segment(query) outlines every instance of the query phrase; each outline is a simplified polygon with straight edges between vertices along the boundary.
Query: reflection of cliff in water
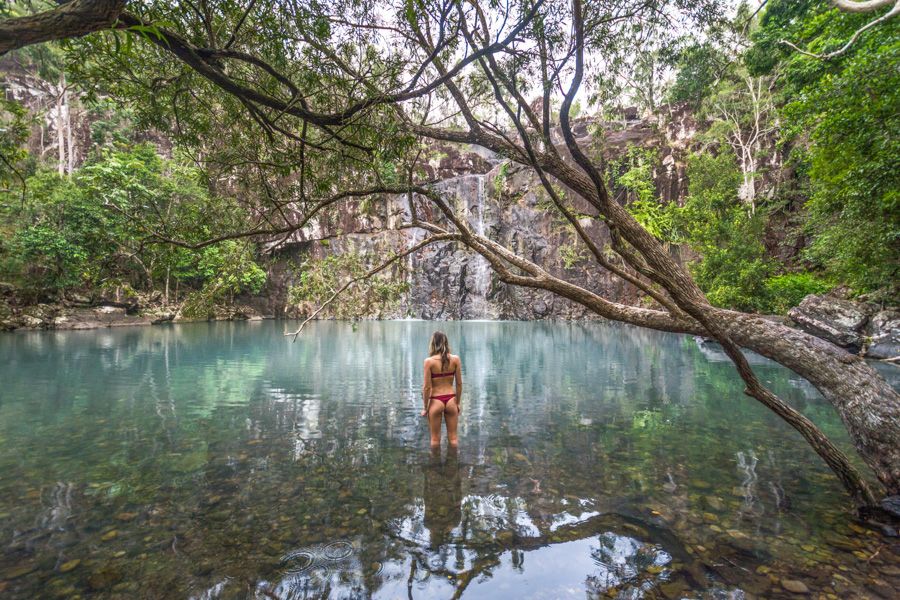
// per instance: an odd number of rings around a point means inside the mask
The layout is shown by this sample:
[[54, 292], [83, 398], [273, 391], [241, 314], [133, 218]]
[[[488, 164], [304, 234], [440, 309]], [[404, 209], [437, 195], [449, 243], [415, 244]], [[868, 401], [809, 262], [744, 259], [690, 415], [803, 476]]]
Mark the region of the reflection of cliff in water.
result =
[[[199, 598], [336, 597], [416, 598], [491, 597], [639, 596], [710, 597], [710, 590], [740, 588], [766, 598], [782, 592], [758, 566], [804, 580], [816, 594], [832, 588], [816, 583], [817, 573], [839, 563], [852, 585], [869, 586], [873, 569], [890, 569], [891, 551], [876, 547], [874, 537], [847, 529], [843, 489], [794, 431], [747, 396], [731, 365], [704, 354], [691, 338], [602, 323], [313, 323], [293, 345], [283, 338], [284, 323], [265, 322], [9, 336], [0, 345], [0, 436], [9, 452], [0, 453], [0, 512], [10, 543], [0, 558], [0, 573], [34, 567], [4, 591], [12, 597], [37, 597], [49, 583], [63, 581], [83, 594], [95, 569], [128, 575], [129, 594], [162, 597], [175, 588]], [[429, 335], [438, 326], [446, 331], [463, 361], [465, 395], [459, 456], [431, 456], [425, 422], [419, 417], [422, 361]], [[838, 445], [850, 446], [835, 411], [782, 368], [763, 361], [756, 369], [768, 386], [823, 427]], [[325, 563], [328, 570], [303, 568], [309, 557], [339, 543], [351, 544], [351, 555]], [[76, 559], [85, 561], [67, 573], [57, 566]]]

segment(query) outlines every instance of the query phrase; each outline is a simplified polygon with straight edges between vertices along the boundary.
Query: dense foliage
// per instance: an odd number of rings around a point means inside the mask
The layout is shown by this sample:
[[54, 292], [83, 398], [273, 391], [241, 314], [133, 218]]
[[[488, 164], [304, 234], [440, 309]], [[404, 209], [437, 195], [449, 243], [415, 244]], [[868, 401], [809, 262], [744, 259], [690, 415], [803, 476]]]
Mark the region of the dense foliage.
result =
[[[729, 29], [710, 30], [706, 41], [691, 43], [675, 54], [676, 75], [667, 99], [691, 104], [708, 126], [702, 137], [707, 147], [688, 161], [689, 197], [683, 209], [669, 208], [668, 213], [677, 213], [677, 232], [670, 232], [668, 239], [685, 241], [702, 256], [693, 266], [694, 276], [714, 304], [742, 310], [784, 312], [809, 293], [821, 293], [839, 284], [883, 300], [896, 300], [900, 250], [900, 141], [900, 75], [900, 45], [895, 21], [869, 30], [846, 54], [827, 60], [803, 54], [784, 43], [785, 39], [812, 52], [828, 52], [843, 45], [872, 15], [847, 15], [823, 2], [771, 1], [756, 21], [743, 6]], [[786, 235], [808, 240], [806, 247], [786, 262], [776, 259], [764, 241], [775, 220], [782, 221], [787, 210], [795, 229]], [[789, 181], [777, 181], [778, 155], [793, 175]], [[632, 204], [632, 211], [642, 223], [648, 216], [640, 203]]]
[[7, 234], [0, 246], [0, 276], [33, 297], [85, 291], [100, 294], [113, 289], [150, 290], [180, 286], [201, 291], [215, 300], [242, 291], [259, 292], [266, 275], [254, 261], [251, 249], [244, 243], [227, 241], [198, 251], [146, 241], [154, 226], [160, 222], [168, 234], [198, 241], [247, 217], [234, 201], [212, 196], [203, 186], [200, 171], [175, 160], [162, 158], [153, 144], [139, 144], [127, 147], [109, 147], [101, 149], [70, 176], [61, 176], [54, 170], [39, 168], [24, 180], [24, 193], [7, 193], [0, 196], [0, 209]]
[[827, 61], [799, 54], [779, 43], [780, 39], [791, 39], [815, 52], [828, 52], [840, 47], [872, 16], [847, 14], [829, 8], [826, 3], [777, 0], [769, 4], [746, 60], [757, 72], [779, 73], [783, 117], [782, 142], [793, 145], [794, 158], [808, 175], [807, 230], [812, 240], [806, 254], [808, 259], [860, 292], [878, 291], [896, 298], [900, 259], [900, 84], [900, 26], [895, 18], [866, 32], [845, 54]]
[[771, 256], [763, 243], [764, 231], [769, 214], [766, 207], [752, 212], [739, 200], [737, 192], [742, 180], [734, 153], [726, 147], [718, 153], [697, 153], [689, 156], [687, 170], [689, 185], [688, 196], [683, 206], [662, 203], [657, 197], [653, 184], [652, 172], [659, 162], [653, 151], [636, 147], [629, 148], [622, 160], [611, 161], [609, 168], [611, 181], [622, 190], [625, 206], [646, 229], [664, 242], [688, 245], [700, 257], [690, 264], [692, 274], [714, 305], [749, 311], [784, 313], [810, 293], [822, 293], [834, 287], [819, 275], [808, 272], [784, 272], [786, 268]]

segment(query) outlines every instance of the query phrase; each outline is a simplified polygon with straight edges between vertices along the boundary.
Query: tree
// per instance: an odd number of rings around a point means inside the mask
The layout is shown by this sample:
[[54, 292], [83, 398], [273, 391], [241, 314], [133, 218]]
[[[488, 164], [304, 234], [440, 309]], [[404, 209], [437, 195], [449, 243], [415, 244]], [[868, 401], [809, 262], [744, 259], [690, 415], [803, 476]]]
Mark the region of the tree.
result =
[[[149, 42], [131, 55], [117, 54], [104, 39], [86, 39], [87, 46], [110, 57], [109, 87], [146, 101], [148, 90], [155, 95], [148, 113], [162, 121], [158, 94], [173, 102], [180, 139], [203, 139], [203, 128], [221, 119], [240, 124], [249, 142], [239, 148], [200, 144], [204, 152], [235, 173], [251, 164], [254, 171], [297, 174], [273, 188], [284, 196], [261, 202], [254, 225], [191, 244], [158, 230], [153, 238], [198, 248], [231, 238], [291, 236], [316, 216], [347, 201], [379, 193], [407, 193], [410, 219], [403, 227], [420, 229], [427, 237], [409, 251], [428, 243], [459, 242], [485, 257], [504, 283], [548, 290], [579, 303], [607, 318], [656, 329], [708, 336], [720, 342], [746, 384], [747, 393], [778, 414], [802, 434], [861, 505], [872, 505], [874, 496], [844, 455], [806, 418], [769, 391], [756, 376], [739, 348], [749, 348], [777, 361], [811, 381], [838, 410], [861, 455], [890, 494], [900, 492], [900, 396], [864, 361], [810, 335], [755, 316], [713, 307], [687, 271], [672, 260], [664, 245], [609, 195], [603, 171], [587, 156], [574, 132], [569, 112], [585, 80], [591, 50], [619, 42], [641, 18], [684, 9], [696, 17], [713, 8], [709, 3], [625, 1], [584, 4], [541, 0], [493, 12], [479, 2], [411, 2], [395, 13], [375, 3], [338, 3], [329, 7], [292, 2], [273, 12], [266, 2], [204, 14], [150, 3], [140, 15], [121, 13], [118, 27]], [[483, 146], [533, 170], [553, 204], [598, 264], [642, 290], [659, 307], [641, 308], [619, 304], [561, 278], [469, 227], [421, 174], [422, 140]], [[611, 262], [595, 240], [599, 228], [605, 228], [621, 261]], [[554, 93], [563, 99], [557, 121], [551, 122], [550, 105]], [[535, 88], [544, 97], [538, 113], [526, 99]], [[178, 97], [190, 97], [191, 114], [178, 111]], [[565, 147], [557, 147], [553, 132], [560, 131]], [[172, 26], [153, 26], [153, 20], [168, 20]], [[268, 142], [253, 144], [252, 131]], [[162, 73], [161, 78], [146, 77], [146, 71]]]
[[814, 53], [803, 50], [787, 40], [781, 40], [782, 43], [807, 56], [818, 59], [829, 60], [839, 57], [846, 53], [862, 34], [872, 28], [888, 21], [900, 14], [900, 0], [831, 0], [831, 4], [840, 11], [853, 14], [864, 14], [868, 15], [890, 7], [888, 11], [862, 25], [852, 33], [846, 43], [836, 50], [825, 53]]
[[230, 241], [205, 247], [200, 253], [164, 244], [145, 243], [148, 221], [185, 239], [205, 240], [219, 228], [235, 227], [248, 217], [231, 199], [212, 196], [199, 184], [199, 172], [173, 160], [163, 159], [152, 144], [140, 144], [132, 146], [101, 149], [69, 177], [45, 168], [26, 178], [24, 195], [0, 193], [0, 214], [9, 228], [8, 242], [0, 246], [0, 274], [33, 295], [66, 293], [72, 291], [98, 292], [127, 286], [137, 290], [153, 291], [157, 282], [164, 282], [167, 297], [171, 281], [202, 290], [207, 307], [243, 291], [257, 292], [265, 276], [246, 244]]
[[900, 100], [897, 74], [900, 60], [896, 20], [870, 31], [847, 51], [827, 61], [797, 53], [778, 42], [785, 37], [803, 41], [809, 48], [827, 49], [847, 38], [867, 15], [845, 15], [819, 3], [777, 2], [770, 2], [745, 61], [754, 75], [767, 75], [777, 68], [781, 82], [777, 102], [783, 105], [779, 136], [783, 146], [791, 149], [791, 158], [808, 177], [806, 233], [812, 240], [805, 253], [807, 259], [823, 267], [826, 272], [860, 292], [873, 293], [883, 298], [896, 298], [900, 249], [900, 213], [897, 208], [900, 173], [898, 169], [900, 122], [895, 108]]

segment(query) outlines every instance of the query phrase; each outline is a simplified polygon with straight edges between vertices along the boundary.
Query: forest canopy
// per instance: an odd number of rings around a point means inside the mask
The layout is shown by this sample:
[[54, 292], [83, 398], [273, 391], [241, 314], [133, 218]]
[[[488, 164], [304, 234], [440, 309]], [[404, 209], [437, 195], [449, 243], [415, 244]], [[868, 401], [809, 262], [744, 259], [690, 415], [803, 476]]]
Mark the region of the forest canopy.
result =
[[[191, 173], [190, 194], [205, 194], [221, 214], [244, 211], [216, 225], [215, 233], [253, 231], [245, 225], [274, 210], [271, 199], [286, 207], [314, 204], [313, 198], [364, 183], [373, 189], [402, 185], [413, 157], [424, 150], [402, 119], [437, 119], [451, 128], [472, 116], [499, 131], [513, 127], [459, 38], [449, 35], [454, 4], [319, 3], [201, 3], [198, 11], [168, 3], [131, 2], [113, 27], [53, 46], [31, 46], [4, 56], [3, 208], [10, 241], [4, 245], [3, 278], [33, 289], [75, 289], [125, 277], [135, 286], [158, 287], [167, 277], [147, 274], [147, 264], [181, 274], [150, 254], [163, 252], [155, 242], [163, 237], [193, 244], [218, 236], [178, 230], [191, 220], [163, 209], [167, 222], [128, 211], [133, 207], [83, 186], [89, 170], [124, 152], [128, 164], [158, 175], [141, 183], [155, 199], [172, 197], [162, 172]], [[691, 270], [714, 305], [751, 311], [784, 312], [807, 294], [840, 286], [884, 300], [896, 299], [900, 249], [898, 215], [897, 25], [891, 20], [865, 31], [847, 52], [829, 61], [803, 54], [789, 44], [824, 53], [844, 44], [873, 16], [845, 12], [819, 1], [742, 4], [724, 16], [717, 3], [633, 2], [590, 5], [597, 22], [588, 24], [589, 56], [585, 86], [576, 100], [583, 115], [613, 115], [632, 104], [647, 114], [664, 114], [663, 106], [689, 105], [703, 123], [702, 145], [689, 161], [689, 187], [684, 206], [664, 206], [654, 188], [628, 205], [644, 226], [663, 220], [666, 242], [687, 244], [700, 255]], [[127, 241], [97, 238], [73, 244], [65, 228], [44, 239], [60, 257], [23, 252], [26, 238], [38, 243], [40, 227], [63, 218], [56, 197], [88, 204], [89, 212], [116, 212], [103, 218], [141, 221], [145, 228], [130, 227]], [[481, 18], [514, 22], [534, 11], [540, 15], [520, 28], [549, 48], [566, 54], [566, 6], [525, 4]], [[526, 98], [545, 97], [550, 110], [558, 111], [562, 89], [540, 90], [540, 71], [553, 67], [524, 47], [494, 60]], [[23, 83], [66, 92], [68, 124], [48, 122], [61, 116], [26, 108], [13, 90]], [[35, 129], [73, 129], [71, 105], [90, 129], [90, 140], [73, 148], [30, 147], [25, 141]], [[437, 88], [419, 64], [418, 40], [434, 47], [430, 66], [439, 74], [458, 68], [457, 92], [466, 94], [466, 111], [454, 106], [452, 89]], [[117, 273], [89, 273], [77, 265], [94, 253], [114, 262], [123, 242], [133, 249]], [[418, 13], [443, 9], [446, 30], [420, 30]], [[52, 3], [18, 2], [6, 6], [6, 17], [39, 13]], [[382, 94], [386, 89], [405, 104], [402, 118]], [[658, 164], [659, 157], [645, 156], [644, 184]], [[629, 165], [619, 182], [625, 187], [639, 184]], [[47, 172], [55, 169], [72, 181], [49, 183]], [[148, 155], [146, 143], [161, 145], [162, 159]], [[187, 273], [179, 279], [196, 288], [201, 280]], [[301, 122], [287, 122], [295, 108]]]

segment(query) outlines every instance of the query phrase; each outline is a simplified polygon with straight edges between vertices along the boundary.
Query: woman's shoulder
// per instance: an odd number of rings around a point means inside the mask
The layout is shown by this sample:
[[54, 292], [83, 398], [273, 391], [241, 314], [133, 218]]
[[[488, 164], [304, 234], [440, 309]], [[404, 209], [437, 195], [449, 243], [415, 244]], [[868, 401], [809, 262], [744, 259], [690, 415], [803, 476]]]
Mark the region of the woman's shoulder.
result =
[[461, 360], [459, 355], [451, 354], [450, 355], [450, 359], [452, 363], [457, 364], [461, 364]]

